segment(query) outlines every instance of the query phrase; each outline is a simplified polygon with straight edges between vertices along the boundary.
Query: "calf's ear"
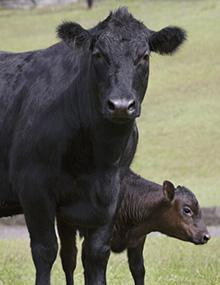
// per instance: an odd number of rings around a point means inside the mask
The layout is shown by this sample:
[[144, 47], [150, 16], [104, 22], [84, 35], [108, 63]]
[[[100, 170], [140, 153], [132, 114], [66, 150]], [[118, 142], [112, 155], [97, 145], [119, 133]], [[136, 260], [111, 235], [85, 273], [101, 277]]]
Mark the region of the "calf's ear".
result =
[[89, 32], [83, 28], [77, 23], [71, 22], [64, 22], [64, 23], [58, 26], [57, 29], [57, 34], [59, 38], [65, 42], [68, 46], [73, 47], [78, 47], [76, 48], [85, 47], [89, 47], [91, 42], [91, 38], [92, 38]]
[[167, 200], [172, 201], [174, 199], [175, 193], [175, 186], [169, 181], [164, 181], [163, 184], [163, 190], [164, 196], [165, 196]]
[[150, 50], [157, 53], [164, 55], [165, 54], [170, 54], [170, 55], [176, 51], [177, 51], [180, 46], [186, 39], [187, 35], [186, 36], [186, 31], [182, 29], [183, 28], [168, 26], [170, 27], [166, 27], [161, 30], [157, 32], [152, 32], [151, 37], [150, 35], [149, 42]]

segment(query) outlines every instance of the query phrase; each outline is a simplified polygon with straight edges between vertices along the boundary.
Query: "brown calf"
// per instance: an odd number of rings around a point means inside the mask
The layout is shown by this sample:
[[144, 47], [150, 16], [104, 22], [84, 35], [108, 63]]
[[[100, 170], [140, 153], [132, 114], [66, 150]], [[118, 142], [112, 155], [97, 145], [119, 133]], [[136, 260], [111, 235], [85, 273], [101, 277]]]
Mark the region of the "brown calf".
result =
[[[210, 238], [209, 234], [201, 216], [201, 211], [197, 200], [194, 194], [189, 190], [182, 186], [175, 187], [170, 181], [164, 181], [163, 186], [157, 184], [147, 180], [137, 175], [130, 170], [122, 182], [121, 202], [116, 219], [111, 244], [111, 251], [119, 253], [127, 249], [129, 267], [136, 285], [143, 285], [145, 272], [143, 254], [143, 249], [146, 237], [150, 232], [158, 231], [167, 235], [173, 237], [196, 244], [205, 244]], [[76, 248], [74, 234], [76, 231], [73, 226], [63, 221], [62, 216], [58, 221], [58, 229], [61, 242], [61, 250], [60, 252], [63, 268], [66, 275], [66, 285], [73, 285], [73, 274], [76, 264]], [[82, 230], [84, 236], [87, 232]]]

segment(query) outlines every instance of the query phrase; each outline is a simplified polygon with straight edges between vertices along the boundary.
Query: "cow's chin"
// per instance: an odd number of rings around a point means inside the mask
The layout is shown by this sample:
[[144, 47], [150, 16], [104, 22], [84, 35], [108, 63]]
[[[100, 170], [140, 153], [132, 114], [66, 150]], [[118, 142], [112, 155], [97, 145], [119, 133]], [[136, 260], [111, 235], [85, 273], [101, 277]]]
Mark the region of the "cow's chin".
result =
[[103, 117], [105, 118], [105, 119], [110, 122], [114, 124], [122, 125], [124, 124], [128, 124], [134, 122], [134, 121], [138, 116], [139, 118], [139, 115], [127, 116], [115, 116], [107, 115]]
[[123, 118], [117, 117], [119, 118], [109, 118], [108, 120], [113, 123], [116, 124], [121, 124], [119, 125], [123, 124], [126, 124], [131, 122], [136, 118]]

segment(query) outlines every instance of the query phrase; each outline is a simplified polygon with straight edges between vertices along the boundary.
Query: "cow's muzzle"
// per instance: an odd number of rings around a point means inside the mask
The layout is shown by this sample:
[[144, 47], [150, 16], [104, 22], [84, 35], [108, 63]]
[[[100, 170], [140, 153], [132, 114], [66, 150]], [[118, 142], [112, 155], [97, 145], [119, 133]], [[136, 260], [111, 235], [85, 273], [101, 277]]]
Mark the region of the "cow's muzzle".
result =
[[107, 102], [106, 111], [109, 118], [117, 121], [133, 119], [139, 116], [139, 110], [137, 102], [133, 99], [132, 100], [114, 99], [109, 99]]

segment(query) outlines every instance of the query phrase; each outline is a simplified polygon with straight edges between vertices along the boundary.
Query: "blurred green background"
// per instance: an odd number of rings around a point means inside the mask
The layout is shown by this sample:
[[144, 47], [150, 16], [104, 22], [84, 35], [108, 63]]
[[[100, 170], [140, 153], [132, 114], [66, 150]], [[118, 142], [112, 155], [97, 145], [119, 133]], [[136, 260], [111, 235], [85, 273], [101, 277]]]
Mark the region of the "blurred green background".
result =
[[[150, 76], [148, 92], [142, 107], [142, 115], [138, 120], [140, 139], [136, 156], [132, 168], [145, 177], [159, 183], [166, 179], [186, 186], [195, 192], [202, 206], [220, 206], [220, 200], [220, 29], [220, 0], [211, 0], [154, 0], [100, 1], [96, 0], [93, 10], [88, 11], [84, 2], [63, 7], [35, 9], [31, 10], [0, 10], [0, 50], [15, 51], [21, 51], [45, 48], [57, 41], [55, 30], [57, 26], [63, 19], [76, 21], [86, 27], [91, 27], [108, 15], [109, 11], [120, 6], [128, 6], [130, 11], [151, 29], [158, 30], [168, 25], [178, 25], [186, 29], [188, 34], [188, 40], [176, 55], [171, 57], [152, 54]], [[220, 242], [219, 238], [213, 238], [207, 246], [199, 247], [162, 237], [160, 238], [150, 238], [145, 248], [145, 255], [149, 285], [220, 285]], [[34, 276], [33, 265], [30, 261], [27, 241], [0, 241], [0, 285], [29, 285]], [[109, 284], [133, 284], [127, 268], [125, 254], [117, 256], [112, 256], [108, 272]], [[62, 284], [64, 279], [58, 261], [53, 272], [54, 284]], [[82, 268], [78, 267], [76, 277], [77, 284], [82, 284]]]

